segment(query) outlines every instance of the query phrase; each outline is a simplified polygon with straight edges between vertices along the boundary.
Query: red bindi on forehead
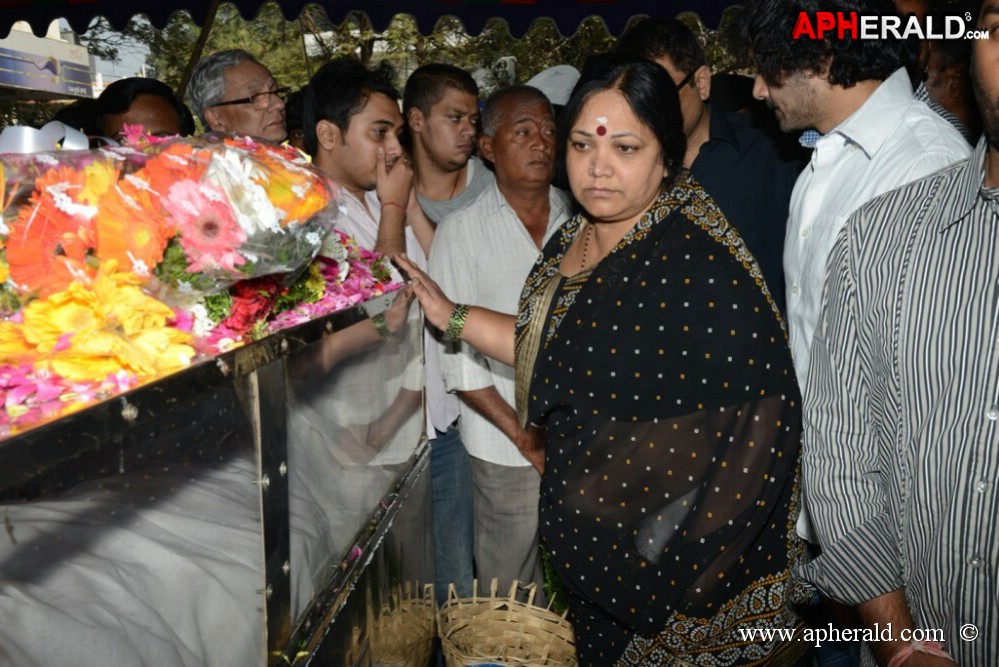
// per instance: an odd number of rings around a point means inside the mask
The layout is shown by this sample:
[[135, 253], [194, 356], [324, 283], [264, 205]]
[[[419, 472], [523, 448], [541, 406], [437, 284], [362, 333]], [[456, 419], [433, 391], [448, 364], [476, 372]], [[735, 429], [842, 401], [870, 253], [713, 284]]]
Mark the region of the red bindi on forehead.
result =
[[596, 132], [598, 136], [603, 136], [606, 134], [607, 130], [605, 126], [601, 125], [596, 128]]

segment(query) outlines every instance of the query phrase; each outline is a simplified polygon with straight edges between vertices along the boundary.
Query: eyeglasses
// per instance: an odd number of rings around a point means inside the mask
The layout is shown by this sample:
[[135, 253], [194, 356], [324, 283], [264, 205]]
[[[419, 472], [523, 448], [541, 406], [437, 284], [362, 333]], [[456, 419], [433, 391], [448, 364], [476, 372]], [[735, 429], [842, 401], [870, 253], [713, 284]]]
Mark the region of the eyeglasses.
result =
[[678, 91], [690, 82], [694, 76], [697, 70], [695, 69], [686, 75], [681, 81], [676, 84], [676, 87]]
[[283, 103], [291, 92], [291, 89], [286, 87], [282, 87], [275, 90], [257, 93], [248, 97], [235, 100], [220, 102], [209, 106], [214, 107], [243, 104], [251, 104], [255, 110], [263, 110], [267, 109], [271, 102], [271, 96], [277, 96]]

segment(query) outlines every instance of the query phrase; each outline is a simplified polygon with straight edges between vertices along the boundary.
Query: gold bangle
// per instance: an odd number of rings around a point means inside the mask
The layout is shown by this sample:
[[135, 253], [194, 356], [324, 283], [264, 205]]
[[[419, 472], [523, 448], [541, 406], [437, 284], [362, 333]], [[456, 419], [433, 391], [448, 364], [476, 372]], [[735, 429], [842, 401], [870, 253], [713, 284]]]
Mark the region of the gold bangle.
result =
[[389, 329], [384, 313], [378, 313], [371, 318], [375, 329], [381, 339], [386, 339], [391, 338], [393, 334]]
[[446, 329], [443, 333], [443, 340], [451, 342], [458, 341], [465, 326], [467, 317], [471, 307], [467, 304], [456, 304], [449, 318]]

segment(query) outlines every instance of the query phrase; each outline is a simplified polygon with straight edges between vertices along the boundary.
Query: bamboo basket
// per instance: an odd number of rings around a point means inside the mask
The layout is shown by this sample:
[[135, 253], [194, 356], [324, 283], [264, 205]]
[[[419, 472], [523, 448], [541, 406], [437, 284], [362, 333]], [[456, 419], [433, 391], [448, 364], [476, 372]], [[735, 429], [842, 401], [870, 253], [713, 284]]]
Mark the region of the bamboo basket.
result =
[[432, 585], [425, 585], [422, 597], [412, 591], [412, 585], [407, 581], [404, 591], [398, 591], [395, 599], [383, 603], [377, 617], [372, 613], [370, 604], [368, 623], [372, 663], [381, 667], [423, 667], [429, 664], [433, 652], [435, 632], [435, 605]]
[[[449, 585], [447, 602], [438, 610], [438, 628], [447, 667], [464, 667], [468, 665], [497, 664], [513, 667], [577, 667], [574, 631], [566, 616], [534, 605], [535, 584], [522, 585], [517, 581], [513, 581], [506, 597], [497, 597], [498, 582], [493, 578], [488, 598], [478, 596], [478, 581], [473, 582], [473, 597], [459, 599], [453, 585]], [[527, 598], [525, 602], [518, 598], [518, 590], [525, 591]]]

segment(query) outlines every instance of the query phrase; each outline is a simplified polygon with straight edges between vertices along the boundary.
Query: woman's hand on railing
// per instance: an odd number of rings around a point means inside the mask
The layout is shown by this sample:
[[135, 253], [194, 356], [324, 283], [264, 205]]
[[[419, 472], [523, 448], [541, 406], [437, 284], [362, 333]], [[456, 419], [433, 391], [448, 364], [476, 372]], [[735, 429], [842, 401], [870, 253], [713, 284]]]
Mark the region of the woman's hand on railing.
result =
[[444, 293], [438, 284], [419, 268], [404, 254], [397, 254], [392, 256], [392, 260], [408, 277], [410, 281], [409, 285], [420, 302], [427, 320], [434, 326], [443, 331], [447, 326], [455, 305]]

